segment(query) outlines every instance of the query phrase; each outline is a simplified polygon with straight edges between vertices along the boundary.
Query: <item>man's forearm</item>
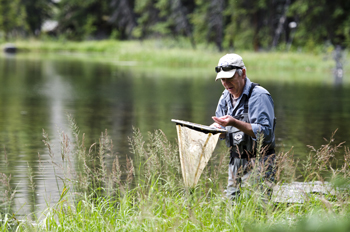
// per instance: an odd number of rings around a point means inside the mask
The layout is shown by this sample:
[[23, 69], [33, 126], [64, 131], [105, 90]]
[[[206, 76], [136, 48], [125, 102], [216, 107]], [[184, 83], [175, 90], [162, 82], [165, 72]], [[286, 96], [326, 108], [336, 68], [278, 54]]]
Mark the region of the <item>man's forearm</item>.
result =
[[232, 121], [231, 119], [229, 125], [232, 126], [236, 127], [238, 129], [248, 135], [254, 138], [256, 138], [256, 137], [252, 129], [252, 127], [250, 123], [245, 122], [238, 120], [234, 118], [233, 119]]

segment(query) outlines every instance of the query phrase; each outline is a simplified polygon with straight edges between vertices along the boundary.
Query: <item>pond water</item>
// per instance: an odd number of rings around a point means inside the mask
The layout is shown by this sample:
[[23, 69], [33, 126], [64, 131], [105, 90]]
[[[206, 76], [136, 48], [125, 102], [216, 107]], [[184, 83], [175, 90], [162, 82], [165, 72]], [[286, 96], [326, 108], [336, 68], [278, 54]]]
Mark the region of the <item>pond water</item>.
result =
[[[133, 127], [138, 128], [145, 134], [149, 131], [153, 132], [160, 128], [171, 142], [176, 142], [176, 128], [170, 119], [179, 119], [204, 124], [211, 124], [216, 105], [223, 89], [220, 82], [214, 82], [215, 72], [203, 74], [194, 70], [181, 70], [182, 75], [176, 76], [177, 70], [153, 70], [132, 66], [94, 62], [87, 59], [75, 59], [57, 56], [52, 57], [38, 58], [27, 56], [0, 57], [0, 172], [11, 176], [10, 186], [17, 191], [13, 208], [15, 213], [21, 215], [43, 210], [48, 202], [55, 202], [59, 196], [55, 175], [51, 164], [44, 162], [50, 159], [48, 151], [42, 140], [43, 129], [48, 133], [54, 150], [59, 157], [59, 132], [64, 131], [71, 136], [70, 124], [66, 115], [71, 115], [79, 126], [81, 133], [85, 133], [85, 144], [97, 142], [101, 133], [107, 130], [114, 143], [114, 149], [122, 158], [129, 154], [128, 137], [132, 137]], [[276, 134], [277, 152], [287, 151], [293, 147], [294, 157], [302, 159], [311, 151], [306, 145], [318, 147], [337, 129], [336, 142], [348, 141], [350, 133], [350, 86], [330, 84], [322, 80], [318, 82], [306, 82], [280, 81], [300, 72], [286, 72], [274, 73], [276, 80], [272, 81], [263, 79], [266, 73], [248, 69], [248, 77], [268, 89], [274, 99], [277, 121]], [[333, 79], [332, 72], [323, 74], [320, 78]], [[310, 72], [304, 78], [314, 74]], [[224, 146], [221, 142], [217, 147]], [[42, 162], [39, 162], [38, 153]]]

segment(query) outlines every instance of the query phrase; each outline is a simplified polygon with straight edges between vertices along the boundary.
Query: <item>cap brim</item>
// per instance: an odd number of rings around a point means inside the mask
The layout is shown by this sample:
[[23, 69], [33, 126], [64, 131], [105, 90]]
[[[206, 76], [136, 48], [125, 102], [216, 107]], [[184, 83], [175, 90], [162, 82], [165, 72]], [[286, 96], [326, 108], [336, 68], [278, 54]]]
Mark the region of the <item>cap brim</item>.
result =
[[233, 77], [236, 71], [236, 69], [231, 69], [233, 70], [227, 71], [226, 72], [221, 70], [217, 75], [215, 81], [217, 81], [219, 79], [225, 78], [229, 78]]

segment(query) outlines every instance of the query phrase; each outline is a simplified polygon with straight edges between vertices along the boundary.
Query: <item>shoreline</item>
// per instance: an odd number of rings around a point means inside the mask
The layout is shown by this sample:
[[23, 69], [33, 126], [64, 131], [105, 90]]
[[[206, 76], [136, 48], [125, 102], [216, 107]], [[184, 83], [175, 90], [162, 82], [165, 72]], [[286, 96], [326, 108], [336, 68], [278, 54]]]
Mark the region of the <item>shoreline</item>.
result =
[[[69, 41], [47, 41], [29, 40], [27, 41], [17, 41], [12, 43], [19, 49], [15, 54], [16, 58], [24, 57], [37, 58], [47, 57], [51, 59], [62, 58], [98, 62], [115, 65], [127, 69], [131, 69], [136, 72], [142, 71], [159, 73], [161, 75], [170, 73], [177, 77], [200, 76], [211, 77], [215, 74], [213, 69], [220, 57], [227, 53], [236, 53], [242, 56], [250, 74], [254, 80], [273, 81], [292, 83], [300, 82], [303, 83], [333, 84], [332, 76], [336, 65], [332, 49], [323, 54], [300, 52], [264, 51], [259, 52], [249, 51], [230, 51], [218, 52], [214, 48], [198, 46], [196, 50], [190, 47], [159, 40], [135, 41], [116, 41], [112, 40], [75, 42]], [[350, 65], [347, 65], [348, 61], [344, 59], [343, 66], [345, 75], [350, 72]], [[350, 80], [344, 79], [344, 84], [349, 84]], [[4, 57], [4, 51], [0, 56]], [[292, 76], [286, 73], [292, 73]], [[0, 47], [4, 46], [3, 42]]]

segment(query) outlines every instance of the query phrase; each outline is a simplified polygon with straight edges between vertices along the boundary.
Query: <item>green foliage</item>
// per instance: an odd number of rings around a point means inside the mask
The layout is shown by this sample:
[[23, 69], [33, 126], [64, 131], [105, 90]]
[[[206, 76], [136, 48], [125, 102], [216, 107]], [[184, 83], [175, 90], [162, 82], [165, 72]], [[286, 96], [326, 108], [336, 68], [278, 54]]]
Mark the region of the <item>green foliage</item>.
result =
[[58, 5], [60, 10], [57, 16], [59, 23], [58, 32], [66, 36], [68, 39], [77, 40], [87, 39], [99, 33], [103, 33], [107, 35], [111, 33], [111, 25], [107, 24], [107, 17], [111, 12], [109, 6], [109, 1], [103, 0], [105, 1], [91, 0], [86, 1], [74, 0], [61, 0]]
[[134, 13], [134, 0], [111, 0], [110, 2], [111, 12], [112, 12], [108, 20], [108, 23], [112, 24], [113, 28], [112, 35], [116, 30], [118, 33], [118, 38], [121, 39], [126, 39], [131, 38], [131, 34], [136, 25], [136, 17]]
[[82, 29], [83, 30], [83, 34], [84, 38], [88, 38], [88, 36], [93, 34], [96, 30], [96, 26], [94, 24], [96, 20], [94, 16], [88, 16], [86, 20], [86, 22]]
[[109, 38], [109, 39], [114, 40], [116, 40], [120, 38], [120, 34], [119, 31], [115, 30], [112, 30], [112, 32]]
[[303, 46], [305, 43], [307, 48], [312, 49], [317, 45], [325, 42], [330, 40], [332, 44], [336, 45], [349, 46], [349, 25], [350, 17], [348, 13], [350, 9], [350, 2], [339, 0], [330, 2], [324, 0], [320, 1], [312, 0], [307, 1], [297, 0], [292, 5], [288, 14], [298, 19], [297, 21], [298, 25], [295, 37], [295, 41], [298, 46]]
[[11, 38], [22, 38], [28, 35], [35, 35], [39, 33], [44, 20], [52, 17], [53, 3], [49, 0], [34, 0], [30, 1], [12, 0], [0, 0], [0, 31], [2, 31], [8, 39]]
[[186, 36], [191, 39], [192, 47], [195, 47], [195, 41], [193, 40], [192, 29], [190, 22], [189, 16], [191, 13], [191, 5], [193, 5], [192, 1], [185, 2], [180, 0], [158, 0], [156, 6], [159, 11], [159, 17], [161, 18], [160, 22], [155, 25], [159, 27], [163, 30], [161, 33], [168, 36], [170, 35], [176, 38], [180, 36]]
[[25, 9], [26, 15], [26, 23], [30, 32], [32, 35], [36, 35], [41, 31], [41, 27], [43, 23], [46, 19], [51, 19], [53, 16], [54, 3], [50, 0], [32, 0], [30, 1], [22, 1], [23, 8]]
[[195, 10], [191, 15], [191, 24], [196, 25], [193, 30], [195, 32], [193, 32], [195, 40], [199, 43], [207, 42], [206, 38], [207, 38], [208, 31], [209, 29], [207, 25], [208, 18], [207, 13], [209, 9], [209, 4], [211, 4], [207, 1], [196, 1], [196, 6]]
[[[350, 43], [350, 17], [347, 13], [350, 9], [350, 2], [342, 0], [331, 1], [303, 0], [285, 0], [281, 1], [267, 0], [212, 0], [208, 1], [198, 0], [100, 0], [89, 0], [85, 1], [75, 0], [62, 0], [57, 3], [52, 0], [34, 0], [30, 1], [12, 0], [0, 0], [0, 30], [6, 38], [30, 35], [37, 35], [43, 22], [47, 19], [53, 19], [58, 20], [58, 27], [53, 33], [60, 37], [72, 40], [97, 39], [106, 38], [126, 39], [137, 38], [143, 40], [150, 37], [178, 39], [184, 36], [190, 39], [193, 49], [199, 44], [215, 45], [219, 50], [246, 49], [258, 51], [274, 49], [283, 50], [294, 50], [301, 48], [310, 51], [316, 50], [325, 43], [330, 42], [333, 46], [340, 45], [346, 48]], [[289, 27], [291, 22], [296, 22], [296, 28]]]
[[25, 11], [25, 7], [22, 5], [20, 0], [1, 0], [0, 3], [0, 31], [2, 31], [5, 35], [6, 39], [15, 38], [15, 37], [19, 37], [24, 34], [27, 30], [28, 29], [28, 25], [26, 23], [27, 15]]
[[138, 24], [135, 29], [133, 34], [136, 38], [140, 38], [143, 39], [147, 36], [151, 34], [152, 30], [151, 28], [158, 20], [158, 12], [154, 4], [155, 4], [155, 0], [135, 0], [135, 11], [139, 16], [137, 20]]

